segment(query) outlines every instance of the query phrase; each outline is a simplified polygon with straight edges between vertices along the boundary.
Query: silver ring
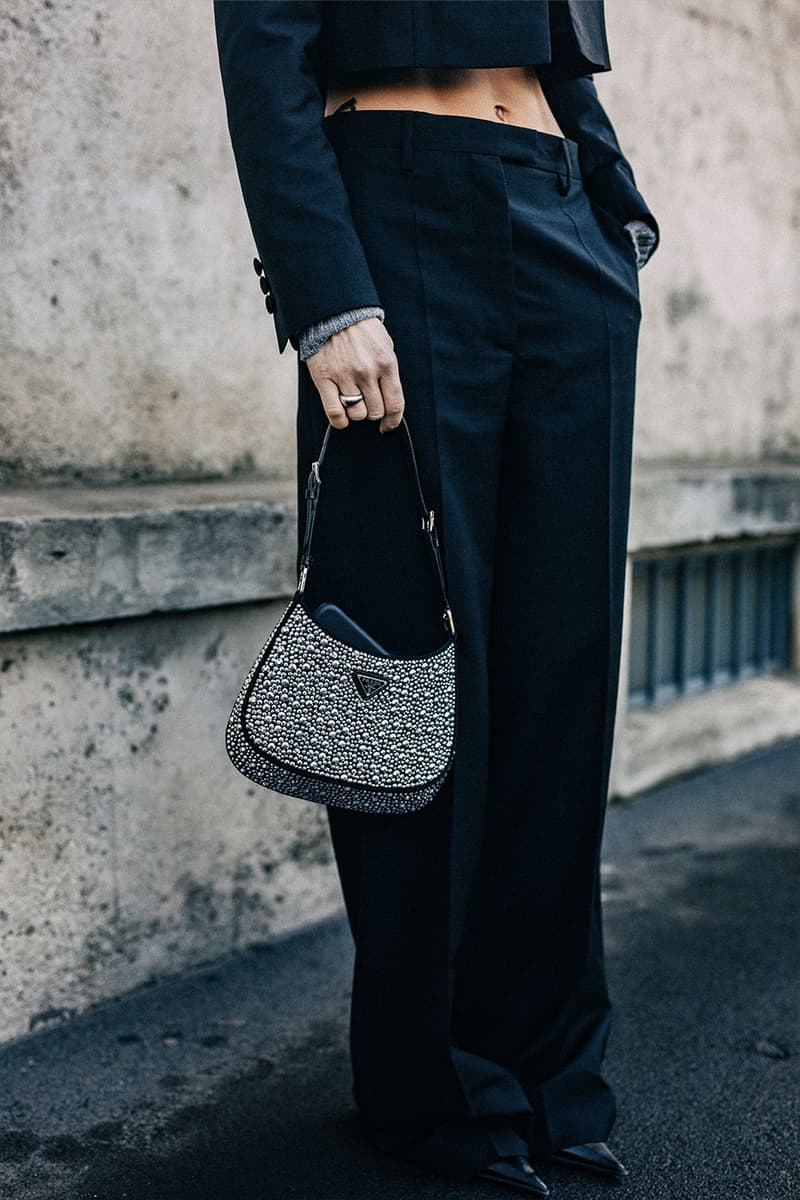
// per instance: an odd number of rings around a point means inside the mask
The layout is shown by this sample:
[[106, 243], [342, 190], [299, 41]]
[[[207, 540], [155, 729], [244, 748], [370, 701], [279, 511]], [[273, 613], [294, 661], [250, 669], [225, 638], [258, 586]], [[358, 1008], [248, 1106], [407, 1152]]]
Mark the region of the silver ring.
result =
[[364, 394], [361, 392], [355, 395], [344, 395], [339, 392], [339, 398], [344, 406], [350, 406], [364, 400]]

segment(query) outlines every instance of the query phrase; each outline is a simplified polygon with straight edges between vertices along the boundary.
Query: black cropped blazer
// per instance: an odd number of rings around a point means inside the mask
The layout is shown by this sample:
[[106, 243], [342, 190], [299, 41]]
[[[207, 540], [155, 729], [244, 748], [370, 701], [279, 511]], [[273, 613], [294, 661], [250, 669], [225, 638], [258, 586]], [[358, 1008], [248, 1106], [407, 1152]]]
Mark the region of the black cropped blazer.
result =
[[274, 317], [279, 353], [290, 343], [298, 350], [300, 330], [335, 313], [381, 302], [354, 224], [338, 161], [322, 125], [327, 79], [332, 71], [418, 66], [472, 67], [535, 64], [546, 99], [563, 134], [577, 142], [586, 193], [623, 224], [636, 216], [649, 222], [659, 239], [658, 225], [643, 198], [594, 86], [593, 73], [611, 70], [602, 0], [341, 0], [214, 0], [215, 25], [228, 127], [245, 205], [265, 279], [267, 309]]

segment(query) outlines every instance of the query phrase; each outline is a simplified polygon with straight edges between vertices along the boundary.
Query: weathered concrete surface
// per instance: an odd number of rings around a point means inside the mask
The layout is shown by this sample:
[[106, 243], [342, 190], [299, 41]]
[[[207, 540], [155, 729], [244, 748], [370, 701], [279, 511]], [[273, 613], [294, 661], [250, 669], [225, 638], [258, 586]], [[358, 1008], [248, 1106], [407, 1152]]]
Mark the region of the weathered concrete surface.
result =
[[192, 484], [178, 483], [133, 487], [8, 489], [0, 499], [0, 632], [138, 615], [155, 611], [173, 611], [285, 596], [294, 591], [297, 526], [295, 482], [287, 480]]
[[0, 342], [4, 348], [0, 395], [0, 481], [90, 481], [231, 475], [257, 470], [272, 478], [292, 472], [297, 356], [278, 356], [274, 330], [251, 266], [253, 247], [226, 128], [211, 3], [164, 4], [156, 0], [116, 3], [105, 0], [7, 0], [0, 14], [0, 238]]
[[628, 798], [665, 781], [719, 763], [734, 761], [739, 756], [800, 736], [800, 675], [795, 672], [774, 672], [695, 695], [655, 708], [622, 712], [614, 747], [610, 791], [612, 796]]
[[[272, 475], [290, 474], [295, 400], [295, 354], [278, 355], [272, 319], [266, 315], [250, 262], [252, 246], [225, 123], [210, 4], [164, 4], [149, 0], [114, 5], [105, 0], [7, 0], [0, 22], [0, 80], [3, 90], [0, 171], [3, 374], [0, 383], [0, 479], [92, 480], [230, 475], [253, 469]], [[640, 276], [643, 308], [636, 449], [638, 458], [729, 463], [800, 459], [798, 387], [800, 221], [795, 176], [800, 98], [792, 75], [799, 20], [795, 0], [721, 0], [665, 6], [654, 39], [651, 6], [638, 0], [615, 0], [606, 13], [613, 71], [596, 75], [597, 88], [662, 229], [662, 246]]]
[[634, 465], [628, 545], [629, 552], [705, 542], [716, 539], [800, 532], [800, 468], [768, 463], [752, 467], [725, 468], [709, 463], [693, 466], [679, 464], [659, 465], [638, 462]]
[[155, 978], [287, 932], [338, 909], [341, 903], [323, 808], [251, 785], [229, 762], [224, 745], [224, 727], [243, 677], [282, 609], [284, 601], [207, 610], [189, 615], [140, 618], [0, 639], [0, 962], [0, 1040], [23, 1033]]
[[641, 188], [662, 227], [662, 245], [640, 276], [643, 312], [637, 393], [636, 458], [647, 461], [728, 464], [800, 460], [800, 278], [795, 265], [800, 257], [800, 192], [796, 181], [800, 146], [800, 91], [795, 84], [800, 13], [794, 0], [755, 4], [742, 0], [708, 0], [658, 6], [658, 34], [653, 36], [653, 4], [619, 0], [606, 6], [612, 71], [595, 79]]
[[[347, 926], [338, 918], [304, 934], [101, 1007], [57, 1029], [22, 1040], [0, 1051], [0, 1192], [17, 1200], [330, 1200], [496, 1200], [503, 1193], [491, 1184], [453, 1182], [376, 1155], [360, 1141], [352, 1103], [347, 1043], [348, 998], [353, 958]], [[797, 921], [800, 916], [800, 742], [640, 797], [631, 805], [611, 807], [607, 816], [603, 855], [606, 943], [615, 1017], [605, 1065], [620, 1105], [611, 1143], [632, 1173], [615, 1194], [653, 1200], [703, 1196], [713, 1200], [794, 1200], [800, 1189], [796, 1147], [800, 1124]], [[598, 1200], [609, 1195], [609, 1185], [541, 1162], [540, 1171], [560, 1200]]]
[[[0, 497], [0, 632], [278, 597], [295, 587], [296, 517], [296, 481], [284, 479], [103, 487], [8, 488]], [[734, 537], [800, 532], [800, 469], [774, 466], [753, 470], [717, 468], [666, 468], [641, 465], [633, 477], [629, 551]]]

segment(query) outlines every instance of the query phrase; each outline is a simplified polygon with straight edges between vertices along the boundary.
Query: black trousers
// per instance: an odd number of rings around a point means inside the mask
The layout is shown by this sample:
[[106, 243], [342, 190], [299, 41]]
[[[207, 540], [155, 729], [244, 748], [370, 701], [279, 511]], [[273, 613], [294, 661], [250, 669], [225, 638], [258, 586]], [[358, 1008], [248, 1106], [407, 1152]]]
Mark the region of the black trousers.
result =
[[[604, 974], [599, 866], [618, 681], [640, 302], [634, 247], [615, 218], [588, 200], [574, 140], [477, 118], [403, 110], [344, 110], [325, 118], [398, 359], [406, 409], [427, 501], [435, 510], [458, 639], [458, 731], [455, 763], [438, 797], [415, 814], [377, 815], [327, 808], [331, 833], [355, 947], [350, 1039], [354, 1095], [365, 1135], [383, 1153], [467, 1179], [498, 1156], [606, 1139], [616, 1116], [615, 1096], [601, 1073], [612, 1013]], [[377, 423], [366, 420], [332, 432], [317, 517], [307, 599], [336, 601], [394, 652], [422, 654], [445, 638], [434, 563], [420, 525], [408, 453], [399, 432], [379, 435]], [[321, 445], [327, 419], [306, 364], [300, 362], [298, 395], [298, 506], [302, 531], [307, 472]]]

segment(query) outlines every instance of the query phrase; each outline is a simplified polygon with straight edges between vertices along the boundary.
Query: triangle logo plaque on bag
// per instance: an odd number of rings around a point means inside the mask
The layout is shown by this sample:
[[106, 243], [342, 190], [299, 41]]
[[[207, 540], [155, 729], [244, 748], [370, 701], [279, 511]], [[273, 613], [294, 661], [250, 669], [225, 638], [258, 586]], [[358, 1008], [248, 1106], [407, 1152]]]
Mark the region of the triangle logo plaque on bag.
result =
[[354, 670], [351, 674], [359, 694], [366, 700], [370, 699], [386, 688], [389, 684], [389, 680], [381, 676]]

